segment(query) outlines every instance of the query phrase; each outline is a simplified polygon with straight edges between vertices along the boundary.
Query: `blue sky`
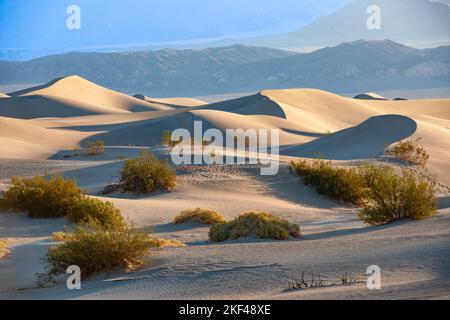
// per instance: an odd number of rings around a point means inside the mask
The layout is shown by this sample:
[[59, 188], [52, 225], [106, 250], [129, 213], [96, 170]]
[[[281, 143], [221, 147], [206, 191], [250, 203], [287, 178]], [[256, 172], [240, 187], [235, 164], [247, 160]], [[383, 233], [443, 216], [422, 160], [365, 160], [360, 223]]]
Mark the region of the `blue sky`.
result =
[[[127, 0], [123, 1], [103, 0], [0, 0], [0, 48], [70, 49], [80, 49], [88, 47], [115, 46], [124, 46], [136, 44], [147, 44], [221, 38], [244, 37], [248, 36], [293, 31], [321, 16], [329, 13], [352, 1], [350, 0], [182, 0]], [[73, 3], [81, 8], [81, 30], [71, 30], [66, 29], [67, 7]]]

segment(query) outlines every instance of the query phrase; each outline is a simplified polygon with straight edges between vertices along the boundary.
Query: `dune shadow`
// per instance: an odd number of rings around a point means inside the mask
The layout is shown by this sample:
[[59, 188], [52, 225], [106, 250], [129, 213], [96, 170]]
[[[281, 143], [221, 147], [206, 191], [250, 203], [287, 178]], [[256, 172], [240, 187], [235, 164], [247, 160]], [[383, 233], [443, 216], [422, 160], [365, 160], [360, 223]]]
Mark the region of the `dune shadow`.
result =
[[442, 197], [438, 198], [438, 208], [441, 209], [445, 209], [450, 208], [450, 196], [445, 196], [447, 197]]
[[189, 223], [185, 223], [179, 224], [171, 223], [159, 225], [150, 226], [147, 228], [151, 229], [152, 233], [156, 234], [167, 233], [185, 231], [203, 228], [207, 228], [211, 226], [193, 222], [187, 222]]
[[403, 225], [409, 222], [405, 220], [379, 226], [367, 226], [360, 228], [351, 228], [347, 229], [333, 230], [305, 235], [302, 238], [303, 241], [321, 240], [326, 239], [341, 237], [367, 233], [388, 229], [398, 226]]

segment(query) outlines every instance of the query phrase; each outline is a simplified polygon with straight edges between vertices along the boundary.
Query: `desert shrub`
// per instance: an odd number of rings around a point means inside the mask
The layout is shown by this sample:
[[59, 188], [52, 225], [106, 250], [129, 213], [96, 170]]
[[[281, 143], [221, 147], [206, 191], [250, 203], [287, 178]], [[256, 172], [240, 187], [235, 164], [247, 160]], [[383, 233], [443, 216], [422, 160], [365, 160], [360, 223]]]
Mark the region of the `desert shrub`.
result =
[[430, 157], [426, 150], [418, 146], [418, 140], [414, 141], [407, 140], [399, 142], [385, 152], [388, 155], [409, 163], [416, 164], [423, 166], [425, 166]]
[[129, 159], [125, 161], [124, 166], [121, 172], [121, 180], [120, 184], [124, 191], [128, 191], [138, 194], [147, 194], [157, 190], [172, 190], [175, 186], [176, 178], [176, 174], [172, 167], [165, 161], [159, 159], [151, 153], [145, 150], [143, 150], [138, 158]]
[[79, 223], [86, 224], [100, 228], [111, 230], [122, 229], [125, 223], [123, 218], [119, 209], [114, 206], [111, 202], [106, 202], [93, 198], [85, 197], [75, 205], [72, 211], [69, 212], [67, 216], [68, 220], [73, 223]]
[[0, 258], [1, 258], [7, 255], [9, 251], [7, 248], [9, 244], [7, 240], [0, 239]]
[[95, 156], [97, 155], [104, 154], [105, 148], [104, 142], [102, 141], [96, 141], [94, 142], [88, 142], [85, 148], [84, 152], [86, 156]]
[[155, 238], [151, 237], [149, 240], [149, 244], [150, 243], [152, 247], [161, 248], [180, 247], [184, 247], [187, 245], [181, 242], [182, 241], [175, 240]]
[[74, 232], [65, 234], [62, 242], [50, 248], [44, 259], [48, 266], [48, 275], [54, 276], [65, 272], [68, 266], [75, 265], [80, 267], [83, 279], [94, 273], [110, 269], [116, 267], [121, 267], [125, 269], [131, 269], [142, 264], [142, 258], [150, 252], [151, 248], [155, 246], [150, 236], [146, 234], [138, 232], [130, 226], [126, 226], [120, 230], [112, 230], [97, 229], [84, 226], [77, 226]]
[[291, 170], [302, 178], [305, 184], [313, 186], [319, 194], [324, 195], [332, 199], [343, 202], [358, 205], [363, 204], [367, 191], [367, 187], [358, 169], [352, 168], [333, 167], [330, 162], [319, 160], [291, 162]]
[[397, 220], [403, 219], [420, 220], [434, 215], [437, 211], [437, 201], [435, 197], [436, 191], [436, 182], [427, 180], [407, 169], [403, 169], [401, 175], [397, 175], [392, 168], [386, 167], [370, 167], [365, 169], [365, 178], [370, 187], [368, 195], [368, 200], [359, 216], [362, 221], [373, 225], [387, 223]]
[[26, 212], [30, 217], [37, 218], [58, 218], [72, 213], [74, 209], [83, 198], [83, 191], [78, 188], [77, 184], [74, 180], [70, 180], [60, 176], [54, 176], [50, 177], [37, 175], [31, 178], [12, 177], [11, 181], [11, 185], [8, 190], [1, 195], [0, 200], [0, 207], [5, 210]]
[[209, 239], [214, 242], [221, 242], [229, 239], [234, 240], [243, 237], [255, 236], [259, 238], [264, 238], [278, 240], [285, 240], [292, 236], [299, 239], [301, 235], [299, 226], [290, 223], [279, 218], [266, 213], [246, 213], [231, 221], [218, 224], [212, 226], [209, 232]]
[[214, 211], [197, 208], [198, 209], [182, 211], [174, 220], [174, 223], [179, 224], [184, 223], [190, 221], [198, 222], [203, 224], [212, 225], [225, 222], [225, 218], [220, 214]]

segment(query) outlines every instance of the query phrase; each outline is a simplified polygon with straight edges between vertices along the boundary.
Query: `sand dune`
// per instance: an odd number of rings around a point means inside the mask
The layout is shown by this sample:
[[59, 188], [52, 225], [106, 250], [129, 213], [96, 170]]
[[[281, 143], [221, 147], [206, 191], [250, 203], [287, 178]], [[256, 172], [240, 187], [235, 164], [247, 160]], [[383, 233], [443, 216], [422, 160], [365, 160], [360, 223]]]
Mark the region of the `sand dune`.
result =
[[388, 115], [374, 117], [367, 120], [358, 126], [346, 129], [291, 149], [286, 151], [288, 155], [293, 156], [311, 158], [321, 158], [335, 160], [370, 159], [382, 155], [386, 147], [398, 141], [408, 138], [414, 134], [417, 129], [417, 125], [415, 121], [407, 117], [395, 115]]
[[32, 125], [27, 120], [23, 120], [0, 117], [0, 158], [19, 158], [40, 159], [49, 157], [60, 149], [72, 148], [87, 136], [87, 133], [65, 130], [47, 129]]
[[63, 117], [97, 114], [120, 113], [161, 110], [170, 110], [171, 108], [165, 105], [149, 103], [112, 90], [106, 89], [78, 76], [72, 76], [54, 80], [44, 85], [31, 88], [11, 93], [11, 99], [0, 99], [0, 115], [4, 116], [29, 119], [43, 117]]
[[167, 107], [176, 108], [195, 107], [207, 104], [207, 102], [201, 100], [190, 98], [184, 98], [180, 97], [176, 98], [153, 98], [145, 96], [145, 95], [138, 94], [133, 96], [134, 97], [141, 100], [154, 104], [159, 104], [167, 106]]
[[8, 98], [11, 97], [1, 92], [0, 93], [0, 99], [4, 98]]
[[354, 97], [354, 99], [365, 100], [388, 100], [388, 99], [382, 96], [372, 92], [370, 92], [368, 93], [360, 94]]
[[[131, 97], [98, 86], [78, 77], [67, 77], [47, 84], [0, 97], [0, 190], [4, 190], [8, 178], [13, 175], [31, 175], [38, 171], [60, 172], [77, 180], [78, 184], [92, 194], [97, 194], [105, 185], [117, 181], [124, 157], [135, 157], [143, 146], [163, 157], [167, 150], [159, 147], [162, 131], [185, 128], [193, 132], [193, 122], [201, 119], [204, 129], [217, 128], [223, 132], [227, 129], [280, 129], [281, 167], [278, 175], [265, 177], [259, 175], [259, 169], [251, 166], [216, 166], [198, 167], [186, 172], [181, 169], [177, 187], [170, 193], [156, 193], [146, 197], [136, 197], [126, 194], [116, 194], [100, 199], [111, 201], [139, 227], [150, 227], [160, 237], [182, 240], [188, 244], [186, 248], [164, 250], [152, 256], [152, 264], [143, 269], [127, 274], [113, 272], [85, 282], [81, 291], [69, 291], [63, 284], [36, 290], [34, 273], [43, 271], [41, 257], [48, 247], [51, 232], [61, 230], [65, 220], [30, 220], [24, 216], [0, 213], [0, 237], [11, 241], [11, 257], [0, 260], [0, 298], [135, 298], [172, 299], [255, 298], [294, 299], [332, 297], [344, 298], [373, 297], [363, 286], [285, 292], [287, 281], [297, 278], [302, 270], [331, 277], [348, 272], [363, 274], [368, 266], [375, 263], [383, 266], [383, 291], [378, 294], [382, 297], [403, 298], [437, 297], [448, 296], [449, 263], [442, 260], [450, 252], [448, 195], [443, 195], [438, 217], [423, 222], [401, 223], [375, 228], [364, 225], [357, 218], [357, 209], [341, 205], [319, 195], [311, 188], [300, 184], [297, 177], [291, 175], [286, 162], [303, 157], [318, 157], [340, 160], [343, 164], [353, 165], [361, 159], [375, 160], [387, 146], [403, 139], [416, 139], [431, 155], [428, 168], [437, 175], [440, 182], [450, 184], [450, 100], [418, 100], [400, 101], [345, 98], [328, 92], [310, 89], [270, 90], [236, 99], [209, 104], [190, 98], [156, 99], [143, 96]], [[174, 216], [181, 211], [201, 206], [221, 212], [228, 220], [248, 211], [265, 211], [301, 225], [304, 240], [277, 242], [251, 239], [215, 244], [208, 243], [208, 228], [195, 225], [174, 226], [171, 222]], [[103, 140], [107, 146], [104, 156], [64, 158], [73, 154], [73, 147], [93, 140]]]

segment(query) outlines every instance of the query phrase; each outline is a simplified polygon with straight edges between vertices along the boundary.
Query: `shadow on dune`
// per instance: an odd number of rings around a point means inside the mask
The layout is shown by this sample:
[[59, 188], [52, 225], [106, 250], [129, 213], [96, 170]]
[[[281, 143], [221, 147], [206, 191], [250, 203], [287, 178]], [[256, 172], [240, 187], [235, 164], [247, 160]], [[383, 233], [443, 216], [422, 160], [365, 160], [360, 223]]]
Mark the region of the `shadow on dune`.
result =
[[375, 158], [381, 155], [388, 146], [409, 137], [415, 133], [417, 129], [417, 123], [412, 119], [408, 117], [397, 115], [384, 115], [370, 118], [359, 125], [338, 132], [318, 139], [308, 143], [285, 149], [283, 154], [291, 156], [310, 158], [315, 158], [319, 157], [323, 159], [334, 160], [343, 160], [366, 159]]
[[438, 198], [438, 202], [440, 204], [438, 205], [439, 209], [445, 209], [450, 208], [450, 196], [446, 196], [448, 197], [442, 197]]

